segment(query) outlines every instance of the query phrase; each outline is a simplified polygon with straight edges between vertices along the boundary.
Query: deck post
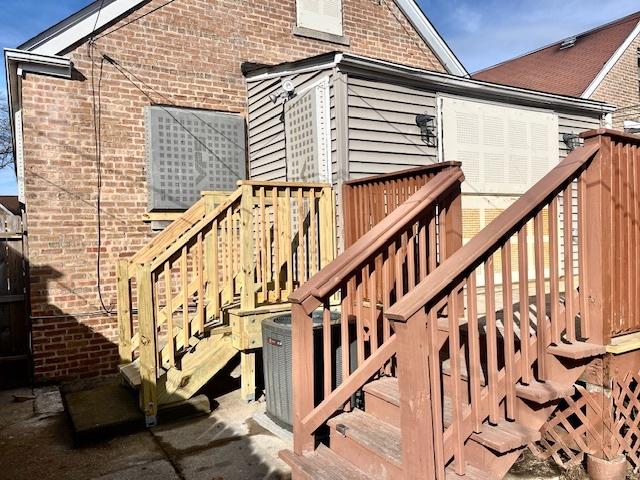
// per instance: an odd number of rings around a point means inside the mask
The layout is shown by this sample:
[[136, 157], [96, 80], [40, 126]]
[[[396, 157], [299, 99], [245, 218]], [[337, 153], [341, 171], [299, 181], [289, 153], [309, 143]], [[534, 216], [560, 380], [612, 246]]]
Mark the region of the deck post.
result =
[[429, 340], [426, 325], [426, 316], [425, 312], [420, 312], [405, 322], [395, 322], [395, 330], [398, 342], [397, 351], [397, 373], [400, 396], [400, 412], [402, 459], [405, 478], [435, 478], [432, 411], [431, 406], [429, 363]]
[[315, 448], [314, 432], [305, 431], [303, 420], [314, 408], [314, 359], [313, 336], [313, 325], [312, 316], [305, 311], [302, 305], [293, 302], [291, 306], [292, 318], [292, 361], [293, 415], [294, 451], [299, 455], [311, 451]]
[[[240, 208], [240, 253], [241, 277], [240, 281], [242, 286], [240, 302], [242, 311], [252, 310], [256, 309], [256, 298], [254, 280], [254, 270], [255, 262], [254, 251], [255, 237], [253, 217], [253, 187], [249, 185], [241, 185], [242, 193]], [[256, 352], [252, 350], [242, 350], [241, 355], [241, 398], [247, 402], [255, 400], [255, 372]]]
[[138, 317], [140, 336], [140, 374], [141, 378], [140, 397], [140, 407], [144, 411], [146, 424], [148, 427], [156, 425], [157, 412], [158, 408], [157, 395], [157, 335], [154, 317], [154, 305], [153, 284], [150, 263], [138, 265], [136, 274], [138, 293]]
[[612, 205], [611, 176], [612, 165], [611, 138], [604, 136], [598, 135], [586, 139], [585, 144], [599, 143], [600, 149], [588, 166], [584, 174], [586, 187], [585, 198], [586, 203], [585, 208], [586, 218], [582, 226], [584, 230], [585, 252], [585, 277], [587, 284], [586, 292], [590, 335], [589, 340], [593, 343], [605, 345], [609, 342], [611, 329], [612, 293], [611, 289], [612, 279], [612, 260], [610, 242], [613, 237], [611, 203]]
[[120, 362], [122, 364], [130, 363], [133, 359], [131, 346], [132, 330], [131, 305], [131, 294], [129, 276], [129, 260], [120, 260], [117, 264], [117, 312], [119, 339], [118, 346], [119, 350]]

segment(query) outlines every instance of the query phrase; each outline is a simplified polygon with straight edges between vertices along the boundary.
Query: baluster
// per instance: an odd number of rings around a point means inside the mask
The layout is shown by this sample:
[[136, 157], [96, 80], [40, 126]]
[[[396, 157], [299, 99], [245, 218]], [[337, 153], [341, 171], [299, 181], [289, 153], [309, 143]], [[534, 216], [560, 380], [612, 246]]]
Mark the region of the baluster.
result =
[[534, 219], [534, 239], [535, 261], [536, 305], [536, 324], [538, 376], [540, 380], [547, 380], [545, 364], [546, 349], [547, 345], [545, 332], [546, 324], [546, 302], [545, 285], [544, 262], [544, 249], [543, 210], [539, 210]]
[[308, 192], [309, 202], [309, 217], [310, 221], [309, 240], [309, 275], [310, 277], [316, 274], [318, 270], [318, 243], [317, 226], [316, 203], [316, 189], [310, 188]]
[[438, 318], [436, 310], [433, 306], [429, 311], [428, 316], [427, 330], [430, 360], [429, 363], [429, 387], [431, 391], [431, 416], [435, 441], [433, 447], [435, 455], [435, 471], [437, 480], [445, 480], [445, 468], [444, 447], [442, 439], [444, 428], [442, 404], [442, 387], [439, 382], [442, 376], [440, 369], [440, 339], [438, 333]]
[[416, 285], [415, 262], [415, 243], [416, 239], [415, 234], [414, 225], [411, 225], [408, 235], [406, 254], [407, 269], [408, 283], [408, 289], [413, 289]]
[[429, 215], [428, 232], [429, 251], [428, 256], [428, 269], [430, 274], [437, 266], [437, 248], [436, 225], [436, 211], [435, 207], [431, 207]]
[[356, 306], [357, 310], [356, 323], [357, 347], [357, 351], [358, 367], [361, 366], [365, 359], [364, 342], [364, 320], [363, 297], [363, 279], [364, 281], [363, 271], [359, 271], [356, 276]]
[[219, 261], [218, 250], [219, 246], [218, 235], [218, 221], [214, 220], [210, 237], [212, 258], [210, 262], [213, 266], [212, 272], [210, 280], [212, 283], [213, 297], [212, 295], [214, 317], [218, 319], [220, 318], [220, 300], [219, 277]]
[[522, 359], [522, 383], [528, 385], [531, 381], [531, 368], [529, 352], [530, 336], [529, 305], [529, 289], [528, 266], [528, 244], [527, 227], [525, 223], [518, 233], [519, 290], [520, 334], [520, 344]]
[[419, 223], [418, 240], [419, 271], [419, 278], [421, 282], [427, 275], [428, 273], [428, 253], [427, 224], [424, 219], [421, 219]]
[[586, 257], [587, 253], [585, 243], [587, 231], [586, 225], [588, 221], [586, 209], [586, 172], [583, 170], [578, 179], [578, 240], [579, 286], [580, 324], [580, 336], [583, 338], [590, 338], [591, 334], [590, 329], [588, 295], [588, 277]]
[[272, 190], [273, 216], [274, 241], [273, 252], [274, 256], [275, 284], [275, 301], [279, 303], [282, 299], [281, 292], [281, 276], [280, 253], [280, 225], [279, 218], [280, 214], [279, 207], [278, 190], [275, 186]]
[[293, 199], [291, 193], [290, 187], [285, 187], [284, 217], [286, 219], [286, 223], [283, 227], [285, 234], [285, 251], [287, 267], [287, 276], [286, 280], [287, 290], [287, 294], [291, 294], [293, 291], [293, 279], [294, 275], [293, 270], [293, 264], [292, 231], [292, 218], [291, 203]]
[[304, 247], [305, 243], [304, 236], [304, 220], [305, 222], [303, 192], [302, 188], [298, 188], [297, 193], [298, 230], [298, 247], [297, 251], [298, 255], [298, 282], [300, 286], [306, 281], [306, 272], [304, 259], [305, 251]]
[[451, 399], [453, 415], [453, 422], [455, 441], [454, 445], [455, 455], [455, 472], [459, 475], [464, 475], [466, 466], [464, 451], [464, 444], [466, 437], [462, 429], [463, 422], [462, 411], [461, 377], [459, 361], [460, 353], [460, 343], [458, 309], [458, 288], [456, 288], [448, 295], [449, 327], [450, 361], [451, 365], [452, 398]]
[[268, 287], [267, 258], [266, 260], [267, 252], [267, 223], [265, 203], [265, 188], [260, 186], [259, 193], [259, 217], [258, 221], [260, 226], [259, 230], [261, 243], [259, 249], [259, 259], [261, 267], [262, 293], [264, 303], [268, 300]]
[[349, 294], [348, 288], [348, 284], [346, 284], [341, 287], [341, 316], [340, 320], [341, 336], [342, 371], [342, 382], [346, 381], [350, 374], [350, 346], [349, 323], [349, 317], [351, 310], [352, 298]]
[[133, 359], [132, 350], [131, 346], [132, 332], [131, 297], [131, 286], [129, 272], [129, 260], [120, 260], [117, 264], [117, 309], [118, 317], [119, 339], [118, 345], [119, 349], [120, 363], [130, 363]]
[[491, 256], [484, 262], [485, 277], [486, 326], [487, 346], [487, 363], [488, 379], [489, 401], [490, 423], [497, 424], [500, 418], [499, 405], [500, 399], [498, 389], [497, 337], [496, 317], [495, 294], [495, 288], [494, 265], [493, 256]]
[[[231, 303], [236, 293], [234, 288], [235, 282], [234, 275], [235, 277], [234, 264], [233, 231], [234, 231], [232, 218], [233, 214], [233, 211], [228, 211], [226, 215], [227, 227], [227, 248], [229, 256], [224, 260], [229, 264], [228, 269], [229, 274], [227, 280], [228, 302]], [[247, 287], [244, 284], [243, 287]]]
[[572, 231], [573, 227], [572, 208], [572, 184], [570, 184], [563, 192], [563, 221], [564, 243], [565, 303], [565, 308], [566, 330], [568, 341], [576, 341], [575, 323], [574, 297], [574, 288], [573, 247], [573, 239]]
[[374, 261], [371, 264], [369, 275], [369, 287], [370, 293], [369, 297], [370, 305], [370, 319], [369, 323], [370, 329], [370, 343], [371, 353], [376, 351], [378, 347], [378, 320], [377, 297], [377, 277], [379, 270], [376, 269], [376, 260], [374, 257]]
[[204, 333], [205, 317], [206, 313], [205, 308], [203, 272], [203, 237], [202, 232], [199, 232], [197, 236], [196, 251], [196, 259], [198, 294], [198, 304], [197, 309], [198, 327], [200, 334]]
[[183, 334], [183, 349], [188, 345], [191, 334], [190, 335], [188, 306], [189, 301], [188, 288], [189, 284], [188, 273], [188, 260], [187, 258], [188, 252], [186, 244], [182, 249], [182, 252], [180, 260], [180, 273], [182, 293], [183, 327], [182, 326]]
[[555, 195], [551, 200], [548, 211], [549, 233], [550, 292], [551, 342], [557, 343], [560, 342], [561, 330], [559, 315], [560, 300], [559, 293], [559, 268], [558, 264], [559, 260], [558, 217], [558, 211], [557, 198]]
[[396, 301], [397, 301], [404, 296], [404, 272], [403, 265], [406, 254], [405, 245], [405, 235], [406, 234], [402, 233], [399, 244], [396, 248], [395, 257], [395, 269], [396, 291]]
[[175, 346], [174, 339], [173, 316], [172, 298], [171, 279], [171, 265], [168, 260], [164, 265], [165, 294], [166, 302], [166, 308], [167, 336], [168, 358], [169, 368], [173, 368], [175, 365]]
[[323, 306], [323, 364], [324, 372], [323, 370], [324, 386], [324, 398], [326, 398], [332, 393], [332, 363], [331, 320], [331, 315], [329, 299], [325, 299]]
[[508, 419], [515, 419], [515, 406], [516, 401], [515, 388], [514, 361], [515, 354], [514, 341], [513, 294], [511, 252], [511, 241], [509, 238], [501, 249], [503, 294], [503, 309], [505, 361], [506, 393], [506, 414]]
[[468, 371], [470, 382], [470, 393], [472, 414], [474, 425], [474, 431], [478, 433], [482, 432], [482, 420], [479, 409], [480, 405], [481, 380], [483, 375], [480, 353], [480, 336], [478, 322], [476, 275], [475, 269], [467, 278], [468, 333], [469, 343], [469, 362]]

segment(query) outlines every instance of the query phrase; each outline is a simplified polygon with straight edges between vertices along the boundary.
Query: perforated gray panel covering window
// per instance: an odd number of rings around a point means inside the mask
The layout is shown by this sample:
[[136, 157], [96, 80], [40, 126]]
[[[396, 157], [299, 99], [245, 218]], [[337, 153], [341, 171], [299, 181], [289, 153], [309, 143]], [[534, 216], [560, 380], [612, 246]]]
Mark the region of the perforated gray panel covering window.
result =
[[236, 181], [246, 179], [245, 146], [245, 121], [240, 115], [208, 111], [153, 106], [146, 109], [147, 171], [149, 210], [180, 209], [187, 209], [199, 199], [202, 191], [211, 190], [236, 190]]
[[315, 89], [311, 89], [294, 102], [285, 106], [285, 122], [287, 134], [287, 141], [286, 145], [288, 162], [287, 169], [287, 180], [292, 181], [319, 181], [319, 172], [317, 158], [318, 154], [316, 104], [316, 94]]

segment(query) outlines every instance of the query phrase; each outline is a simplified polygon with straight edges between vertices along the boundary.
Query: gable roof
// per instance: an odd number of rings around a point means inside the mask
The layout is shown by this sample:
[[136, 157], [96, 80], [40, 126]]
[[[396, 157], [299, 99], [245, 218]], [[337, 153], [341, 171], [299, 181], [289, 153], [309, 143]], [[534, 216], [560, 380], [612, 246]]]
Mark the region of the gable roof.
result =
[[[97, 0], [86, 7], [22, 44], [18, 49], [46, 55], [60, 55], [92, 34], [94, 30], [99, 30], [150, 1], [150, 0]], [[461, 76], [468, 76], [468, 72], [443, 39], [414, 0], [393, 0], [423, 40], [431, 49], [449, 73]]]
[[[590, 97], [605, 76], [633, 40], [640, 32], [640, 11], [625, 17], [534, 51], [480, 71], [473, 74], [473, 78], [486, 81], [559, 94], [586, 98]], [[570, 43], [575, 38], [573, 46], [562, 48], [564, 42]]]

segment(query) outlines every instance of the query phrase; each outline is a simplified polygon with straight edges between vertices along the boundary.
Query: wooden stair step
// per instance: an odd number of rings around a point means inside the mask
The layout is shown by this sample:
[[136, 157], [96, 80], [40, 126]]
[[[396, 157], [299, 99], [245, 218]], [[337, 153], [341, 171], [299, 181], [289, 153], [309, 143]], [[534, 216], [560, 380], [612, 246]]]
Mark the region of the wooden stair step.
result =
[[[469, 377], [468, 370], [466, 364], [466, 359], [461, 358], [461, 362], [459, 362], [460, 375], [461, 379], [467, 382], [469, 381]], [[451, 376], [451, 371], [450, 358], [442, 362], [442, 372], [444, 375]], [[480, 385], [484, 387], [486, 384], [485, 371], [480, 367]]]
[[565, 385], [549, 381], [543, 382], [534, 381], [527, 385], [521, 384], [516, 385], [516, 395], [520, 398], [538, 403], [539, 404], [545, 404], [554, 400], [565, 398], [574, 394], [575, 392], [575, 388], [573, 384]]
[[322, 444], [312, 453], [302, 456], [300, 456], [289, 450], [284, 450], [279, 452], [280, 458], [291, 467], [293, 472], [298, 476], [311, 480], [373, 480], [367, 475], [348, 461], [338, 455], [330, 449]]
[[556, 356], [577, 360], [601, 355], [606, 353], [606, 348], [607, 347], [595, 344], [583, 342], [576, 342], [572, 343], [561, 343], [557, 345], [552, 345], [547, 348], [547, 352]]
[[379, 457], [401, 469], [402, 458], [401, 451], [401, 438], [400, 429], [385, 422], [381, 421], [375, 417], [358, 409], [349, 412], [343, 413], [331, 419], [327, 423], [330, 428], [344, 437], [350, 438]]
[[446, 478], [449, 480], [499, 480], [496, 476], [479, 468], [467, 464], [465, 471], [465, 475], [458, 475], [452, 466], [446, 469]]
[[506, 453], [522, 447], [539, 440], [542, 437], [538, 431], [528, 428], [518, 423], [505, 420], [501, 420], [497, 425], [483, 424], [481, 433], [473, 433], [470, 438], [476, 442], [499, 453]]
[[[437, 320], [438, 330], [442, 331], [443, 332], [448, 332], [449, 330], [449, 317], [445, 315], [443, 316], [439, 316]], [[460, 327], [465, 327], [468, 323], [466, 317], [462, 316], [461, 316], [458, 323]]]
[[398, 407], [400, 398], [397, 378], [393, 377], [383, 377], [366, 384], [363, 388], [364, 392], [379, 398]]
[[[121, 376], [128, 386], [134, 389], [138, 389], [141, 385], [140, 364], [139, 358], [132, 362], [119, 366], [119, 371]], [[160, 378], [167, 372], [163, 367], [158, 367], [157, 377]]]

